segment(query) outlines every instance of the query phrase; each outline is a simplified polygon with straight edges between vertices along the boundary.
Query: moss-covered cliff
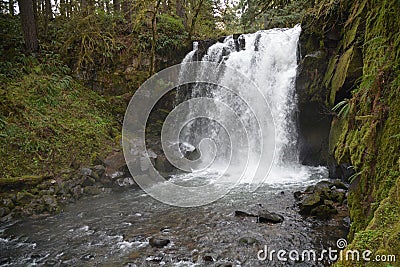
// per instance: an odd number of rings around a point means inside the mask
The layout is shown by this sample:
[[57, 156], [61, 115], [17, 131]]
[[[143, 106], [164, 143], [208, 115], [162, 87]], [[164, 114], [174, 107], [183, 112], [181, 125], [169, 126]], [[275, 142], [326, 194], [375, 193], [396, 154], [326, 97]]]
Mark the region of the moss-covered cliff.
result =
[[[400, 89], [400, 32], [400, 3], [396, 0], [358, 0], [353, 2], [337, 1], [320, 1], [317, 8], [311, 10], [304, 19], [305, 35], [311, 37], [319, 37], [321, 41], [318, 49], [329, 54], [324, 58], [328, 63], [319, 62], [325, 67], [323, 73], [319, 73], [313, 86], [306, 89], [313, 92], [317, 90], [325, 98], [321, 101], [328, 108], [336, 112], [331, 125], [329, 151], [337, 166], [345, 166], [355, 173], [349, 177], [352, 187], [348, 200], [349, 209], [352, 222], [349, 237], [349, 249], [370, 250], [377, 254], [393, 254], [400, 260]], [[338, 43], [327, 47], [325, 42], [332, 33], [338, 33], [340, 37]], [[339, 265], [349, 266], [364, 265], [364, 263], [340, 262]], [[312, 41], [308, 41], [307, 49], [313, 50]], [[370, 266], [379, 266], [378, 262], [370, 262]], [[381, 265], [387, 267], [388, 262]]]

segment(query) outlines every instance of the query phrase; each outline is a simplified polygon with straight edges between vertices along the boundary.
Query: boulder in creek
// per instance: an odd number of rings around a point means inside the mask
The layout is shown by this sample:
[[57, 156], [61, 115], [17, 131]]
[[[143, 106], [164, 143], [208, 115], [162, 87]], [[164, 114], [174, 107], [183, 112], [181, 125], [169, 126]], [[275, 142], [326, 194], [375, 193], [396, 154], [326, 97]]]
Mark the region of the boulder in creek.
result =
[[168, 160], [165, 155], [158, 155], [155, 160], [155, 169], [161, 173], [171, 173], [175, 171], [176, 169]]
[[81, 175], [86, 176], [90, 176], [94, 173], [93, 172], [90, 168], [82, 168], [80, 172], [81, 172]]
[[254, 207], [250, 207], [249, 210], [244, 211], [242, 210], [236, 210], [235, 212], [235, 216], [238, 217], [256, 217], [258, 222], [261, 223], [279, 223], [283, 222], [284, 218], [282, 215], [272, 212], [269, 211], [265, 209], [261, 209], [262, 205], [259, 204]]
[[263, 210], [258, 212], [258, 222], [261, 223], [280, 223], [284, 221], [284, 217], [282, 215], [272, 212], [267, 211], [269, 210]]
[[13, 201], [9, 198], [3, 198], [2, 201], [1, 206], [11, 209], [13, 209], [15, 206]]
[[0, 207], [0, 218], [1, 218], [9, 214], [10, 213], [10, 209], [7, 207]]
[[319, 219], [329, 219], [333, 215], [338, 213], [336, 206], [343, 205], [346, 195], [347, 185], [339, 180], [334, 180], [333, 182], [329, 181], [320, 181], [315, 185], [307, 187], [305, 191], [302, 192], [298, 191], [294, 193], [294, 198], [298, 201], [298, 205], [300, 209], [300, 214], [308, 216], [313, 216]]
[[99, 187], [95, 186], [87, 186], [83, 188], [84, 193], [90, 195], [97, 195], [101, 193], [101, 189]]
[[16, 202], [19, 204], [26, 204], [30, 202], [34, 199], [35, 199], [35, 195], [32, 194], [28, 192], [22, 191], [20, 192], [18, 192], [16, 196]]
[[252, 237], [242, 237], [239, 239], [239, 243], [243, 244], [248, 245], [258, 244], [259, 242], [256, 238]]
[[122, 151], [114, 151], [104, 160], [105, 168], [105, 174], [109, 177], [111, 177], [115, 176], [115, 173], [119, 172], [123, 173], [120, 176], [129, 175], [129, 171]]
[[99, 178], [100, 180], [105, 174], [106, 168], [102, 165], [96, 165], [91, 168], [92, 172], [92, 177], [96, 179], [96, 182]]
[[96, 180], [93, 178], [89, 176], [84, 176], [81, 181], [81, 183], [80, 183], [82, 187], [91, 186], [95, 184]]
[[52, 213], [53, 212], [55, 212], [59, 209], [57, 200], [54, 196], [48, 195], [44, 195], [42, 198], [45, 206], [48, 211]]
[[235, 216], [240, 217], [257, 217], [257, 215], [249, 213], [245, 211], [244, 211], [239, 210], [235, 211]]
[[149, 239], [149, 242], [150, 246], [157, 248], [162, 248], [166, 246], [170, 243], [170, 239], [160, 238], [153, 237]]
[[78, 186], [73, 187], [71, 191], [73, 196], [75, 199], [79, 199], [83, 194], [83, 189], [80, 185], [76, 185]]
[[338, 211], [332, 206], [330, 206], [323, 204], [321, 205], [320, 205], [311, 210], [310, 215], [317, 217], [319, 219], [325, 220], [328, 219], [333, 215], [338, 213]]
[[300, 208], [300, 214], [301, 214], [305, 215], [310, 214], [311, 210], [318, 206], [320, 203], [321, 202], [321, 198], [319, 194], [317, 193], [313, 193], [311, 194], [307, 194], [301, 201], [299, 206]]
[[124, 178], [120, 178], [116, 180], [117, 185], [121, 187], [129, 187], [136, 186], [136, 184], [134, 180], [132, 180], [134, 179], [130, 177], [126, 177]]
[[213, 262], [214, 262], [214, 259], [212, 255], [207, 254], [202, 257], [203, 261], [208, 263]]

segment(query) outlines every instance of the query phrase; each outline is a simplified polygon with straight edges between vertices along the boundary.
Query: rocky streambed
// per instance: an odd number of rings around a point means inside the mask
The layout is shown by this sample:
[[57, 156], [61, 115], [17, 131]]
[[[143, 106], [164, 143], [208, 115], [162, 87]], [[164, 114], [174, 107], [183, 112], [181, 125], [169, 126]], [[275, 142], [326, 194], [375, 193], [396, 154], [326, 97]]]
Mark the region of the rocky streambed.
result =
[[[346, 236], [349, 222], [346, 214], [344, 197], [346, 193], [339, 188], [342, 184], [338, 181], [320, 182], [328, 177], [325, 168], [311, 168], [302, 166], [309, 172], [301, 180], [263, 185], [254, 192], [250, 191], [247, 185], [241, 185], [219, 200], [211, 204], [195, 208], [185, 208], [173, 207], [159, 202], [150, 197], [137, 187], [129, 187], [124, 190], [116, 190], [114, 186], [107, 187], [99, 179], [105, 175], [94, 176], [99, 167], [79, 169], [79, 185], [83, 188], [80, 200], [63, 206], [63, 212], [54, 215], [32, 219], [10, 220], [1, 224], [0, 231], [0, 265], [7, 266], [35, 265], [40, 266], [234, 266], [327, 266], [332, 263], [328, 258], [312, 261], [280, 261], [276, 257], [271, 260], [258, 258], [258, 254], [266, 248], [273, 250], [301, 250], [313, 249], [317, 251], [331, 247], [336, 249], [336, 240]], [[102, 193], [91, 196], [84, 196], [88, 188], [96, 188]], [[181, 179], [187, 179], [184, 174], [172, 176], [171, 181], [179, 183]], [[110, 178], [114, 185], [127, 177]], [[323, 215], [314, 211], [323, 210], [329, 206], [329, 212]], [[58, 182], [49, 181], [57, 192]], [[82, 187], [82, 182], [90, 180], [92, 185], [87, 184]], [[57, 203], [61, 203], [59, 196], [55, 193]], [[307, 201], [319, 197], [319, 201]], [[309, 213], [303, 213], [305, 206]], [[69, 192], [74, 199], [73, 192]]]

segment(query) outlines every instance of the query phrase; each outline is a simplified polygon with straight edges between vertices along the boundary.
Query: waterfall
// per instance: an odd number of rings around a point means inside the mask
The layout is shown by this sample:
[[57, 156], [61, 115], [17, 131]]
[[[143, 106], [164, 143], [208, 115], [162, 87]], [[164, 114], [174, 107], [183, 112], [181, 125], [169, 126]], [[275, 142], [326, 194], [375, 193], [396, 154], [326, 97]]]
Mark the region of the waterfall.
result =
[[[128, 167], [137, 184], [149, 194], [162, 202], [182, 207], [191, 207], [204, 205], [217, 200], [227, 194], [235, 187], [254, 190], [265, 185], [270, 186], [284, 185], [317, 179], [326, 175], [326, 168], [302, 166], [298, 159], [296, 120], [296, 99], [295, 82], [297, 67], [297, 50], [301, 28], [299, 24], [293, 28], [259, 31], [255, 33], [229, 36], [222, 42], [215, 43], [205, 52], [200, 43], [194, 43], [194, 49], [186, 56], [181, 64], [172, 66], [155, 74], [136, 91], [129, 104], [124, 119], [122, 143]], [[166, 180], [159, 170], [164, 170], [167, 162], [161, 157], [153, 164], [145, 142], [147, 119], [153, 107], [165, 94], [173, 89], [177, 91], [175, 107], [168, 115], [162, 125], [161, 142], [165, 158], [178, 171]], [[161, 166], [158, 170], [154, 165]]]
[[[218, 75], [218, 80], [227, 83], [233, 83], [237, 82], [232, 69], [243, 74], [255, 83], [269, 104], [275, 127], [275, 158], [273, 166], [284, 167], [298, 165], [297, 133], [295, 116], [296, 110], [296, 102], [295, 81], [298, 59], [297, 55], [298, 43], [301, 28], [299, 24], [293, 28], [264, 30], [249, 34], [242, 34], [236, 39], [232, 36], [226, 37], [223, 43], [219, 42], [209, 47], [201, 61], [214, 62], [226, 69], [218, 68], [207, 75]], [[235, 94], [213, 84], [195, 84], [182, 94], [182, 88], [178, 89], [178, 94], [181, 98], [190, 99], [201, 97], [206, 97], [226, 103], [233, 108], [249, 129], [254, 129], [255, 120], [251, 115], [248, 106]], [[190, 122], [181, 133], [181, 140], [195, 146], [206, 136], [210, 137], [223, 148], [218, 149], [219, 156], [226, 156], [223, 140], [227, 137], [221, 137], [222, 132], [219, 124], [214, 121], [201, 118]], [[194, 60], [193, 55], [198, 52], [198, 44], [194, 43], [194, 48], [185, 58], [182, 63], [186, 63]], [[251, 139], [253, 149], [257, 150], [257, 136], [261, 134], [255, 130]], [[258, 101], [264, 101], [250, 94], [251, 106], [258, 105]], [[239, 93], [247, 94], [248, 86], [239, 86]], [[216, 107], [212, 112], [219, 115], [222, 121], [224, 116]], [[185, 75], [186, 69], [182, 67], [180, 75]], [[201, 69], [199, 75], [210, 70]], [[270, 131], [269, 129], [259, 129], [264, 133]], [[194, 114], [188, 114], [187, 118], [191, 118]], [[196, 112], [192, 107], [191, 112]]]

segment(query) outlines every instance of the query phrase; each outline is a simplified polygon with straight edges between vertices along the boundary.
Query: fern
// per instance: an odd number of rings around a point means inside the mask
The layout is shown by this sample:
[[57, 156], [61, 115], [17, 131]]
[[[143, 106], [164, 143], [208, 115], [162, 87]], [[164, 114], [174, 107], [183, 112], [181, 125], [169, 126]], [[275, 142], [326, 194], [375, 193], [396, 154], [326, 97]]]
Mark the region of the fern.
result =
[[[363, 170], [359, 172], [356, 172], [348, 178], [349, 183], [352, 184], [355, 180], [358, 177], [365, 171]], [[352, 166], [349, 166], [348, 169], [352, 169], [354, 170], [356, 169]]]
[[338, 117], [343, 118], [347, 117], [351, 106], [350, 101], [350, 100], [346, 98], [342, 101], [341, 101], [335, 105], [332, 109], [335, 113], [336, 112]]

